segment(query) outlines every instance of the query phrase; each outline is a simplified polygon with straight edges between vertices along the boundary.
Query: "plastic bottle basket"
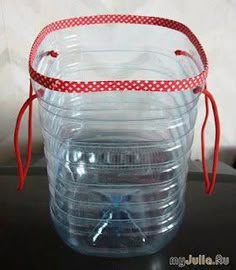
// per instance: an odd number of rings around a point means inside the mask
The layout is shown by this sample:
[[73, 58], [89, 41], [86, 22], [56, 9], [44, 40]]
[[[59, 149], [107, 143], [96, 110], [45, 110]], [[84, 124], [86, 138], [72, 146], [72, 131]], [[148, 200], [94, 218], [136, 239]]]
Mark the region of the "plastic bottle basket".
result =
[[[208, 70], [207, 57], [198, 39], [185, 25], [172, 20], [153, 17], [126, 15], [99, 15], [61, 20], [48, 25], [40, 32], [33, 45], [29, 58], [30, 86], [29, 97], [21, 109], [17, 119], [14, 138], [19, 177], [18, 189], [22, 191], [30, 164], [32, 143], [32, 101], [38, 99], [40, 106], [40, 115], [44, 140], [51, 194], [50, 205], [51, 213], [58, 232], [71, 247], [84, 253], [106, 256], [127, 256], [149, 254], [158, 250], [171, 238], [180, 223], [183, 212], [183, 197], [194, 126], [196, 120], [198, 99], [201, 94], [205, 95], [206, 114], [201, 133], [202, 149], [202, 160], [206, 194], [212, 194], [215, 185], [217, 168], [220, 136], [220, 125], [216, 103], [211, 93], [207, 90], [206, 81]], [[205, 144], [204, 135], [209, 113], [209, 104], [212, 105], [216, 129], [214, 157], [211, 179], [208, 174], [205, 155]], [[29, 108], [28, 129], [28, 149], [25, 163], [22, 162], [18, 140], [21, 120], [26, 109]]]

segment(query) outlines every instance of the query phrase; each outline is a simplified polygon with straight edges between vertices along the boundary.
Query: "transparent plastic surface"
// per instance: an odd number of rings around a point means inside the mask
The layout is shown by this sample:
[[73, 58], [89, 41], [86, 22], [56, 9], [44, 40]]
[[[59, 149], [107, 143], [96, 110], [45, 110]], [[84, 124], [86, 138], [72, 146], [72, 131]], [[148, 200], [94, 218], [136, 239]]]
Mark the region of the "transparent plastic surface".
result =
[[[95, 92], [77, 94], [56, 92], [44, 88], [43, 94], [39, 97], [41, 121], [45, 147], [49, 180], [50, 200], [50, 208], [52, 219], [59, 234], [68, 245], [77, 251], [90, 255], [120, 257], [144, 255], [156, 252], [170, 241], [175, 235], [181, 223], [184, 211], [184, 202], [185, 182], [193, 137], [193, 130], [197, 114], [198, 95], [192, 91], [166, 92], [145, 92], [145, 88], [139, 91]], [[152, 45], [153, 34], [143, 28], [137, 33], [137, 26], [128, 29], [131, 37], [131, 43], [122, 42], [122, 34], [117, 40], [117, 35], [122, 27], [117, 29], [113, 26], [100, 30], [100, 37], [94, 32], [94, 28], [89, 28], [86, 34], [80, 31], [64, 30], [47, 38], [41, 48], [54, 49], [60, 53], [56, 60], [49, 57], [36, 60], [34, 65], [38, 71], [48, 76], [75, 81], [118, 80], [122, 79], [131, 80], [161, 80], [181, 79], [197, 75], [199, 71], [191, 60], [176, 57], [173, 50], [179, 47], [161, 48]], [[33, 82], [35, 91], [42, 89], [40, 85]], [[185, 40], [181, 44], [188, 47], [190, 43]], [[146, 43], [134, 43], [141, 38]], [[100, 40], [103, 33], [104, 40]]]

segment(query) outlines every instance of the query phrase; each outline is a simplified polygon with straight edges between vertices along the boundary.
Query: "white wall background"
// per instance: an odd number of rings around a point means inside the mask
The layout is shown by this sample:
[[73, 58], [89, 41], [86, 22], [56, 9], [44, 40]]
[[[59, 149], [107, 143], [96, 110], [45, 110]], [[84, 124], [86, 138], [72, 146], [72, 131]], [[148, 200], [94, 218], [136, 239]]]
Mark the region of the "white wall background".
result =
[[[236, 124], [234, 111], [236, 106], [236, 59], [235, 55], [236, 41], [236, 0], [214, 0], [209, 1], [201, 0], [195, 1], [181, 0], [84, 0], [9, 0], [0, 0], [0, 87], [1, 91], [0, 100], [0, 163], [14, 158], [13, 143], [13, 133], [17, 112], [28, 94], [28, 75], [27, 64], [29, 51], [36, 36], [44, 25], [54, 20], [68, 17], [84, 15], [112, 13], [124, 13], [148, 15], [152, 15], [169, 18], [180, 21], [188, 26], [196, 33], [207, 52], [210, 64], [210, 70], [208, 82], [209, 89], [213, 92], [218, 103], [222, 126], [221, 155], [221, 160], [231, 163], [236, 154]], [[199, 105], [199, 115], [196, 127], [196, 132], [192, 155], [193, 160], [200, 158], [200, 129], [204, 113], [204, 105], [202, 101]], [[34, 136], [33, 153], [40, 153], [42, 146], [37, 110], [35, 107], [34, 114]], [[207, 140], [208, 158], [211, 158], [214, 139], [214, 123], [210, 120], [207, 132]], [[23, 124], [21, 135], [21, 143], [24, 150], [26, 142], [26, 123]]]

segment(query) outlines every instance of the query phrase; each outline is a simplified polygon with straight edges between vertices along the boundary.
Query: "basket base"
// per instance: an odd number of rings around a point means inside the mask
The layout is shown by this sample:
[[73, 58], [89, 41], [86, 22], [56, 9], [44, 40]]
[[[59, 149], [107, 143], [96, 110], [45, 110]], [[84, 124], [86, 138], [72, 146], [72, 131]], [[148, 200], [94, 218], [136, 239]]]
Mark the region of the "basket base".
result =
[[148, 240], [144, 245], [136, 247], [113, 248], [107, 247], [95, 247], [88, 244], [87, 237], [79, 236], [75, 237], [71, 235], [65, 227], [56, 221], [52, 219], [55, 229], [60, 237], [64, 242], [68, 246], [76, 252], [84, 255], [91, 256], [101, 257], [122, 258], [133, 257], [151, 255], [156, 253], [167, 245], [176, 235], [182, 223], [182, 217], [181, 217], [178, 224], [173, 228], [169, 231], [150, 235]]

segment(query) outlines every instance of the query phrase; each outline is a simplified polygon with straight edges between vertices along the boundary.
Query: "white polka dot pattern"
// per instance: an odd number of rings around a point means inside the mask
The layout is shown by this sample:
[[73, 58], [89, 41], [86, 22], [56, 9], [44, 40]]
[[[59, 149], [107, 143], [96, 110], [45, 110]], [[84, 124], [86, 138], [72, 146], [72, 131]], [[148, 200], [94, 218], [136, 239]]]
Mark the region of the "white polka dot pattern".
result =
[[[200, 43], [197, 38], [190, 29], [181, 23], [171, 20], [162, 18], [130, 15], [99, 15], [95, 16], [81, 17], [68, 19], [55, 22], [45, 27], [40, 33], [33, 44], [29, 59], [29, 69], [31, 78], [44, 87], [56, 91], [73, 93], [107, 91], [126, 91], [124, 90], [133, 91], [179, 91], [192, 89], [204, 84], [207, 77], [208, 69], [208, 64], [206, 55]], [[59, 79], [47, 77], [37, 72], [33, 67], [33, 63], [38, 51], [40, 45], [48, 34], [61, 29], [94, 24], [111, 24], [113, 23], [136, 24], [154, 25], [173, 29], [179, 31], [186, 35], [195, 47], [199, 54], [203, 63], [204, 69], [198, 76], [181, 80], [170, 80], [160, 81], [132, 80], [100, 81], [79, 82], [73, 81], [67, 81]]]

